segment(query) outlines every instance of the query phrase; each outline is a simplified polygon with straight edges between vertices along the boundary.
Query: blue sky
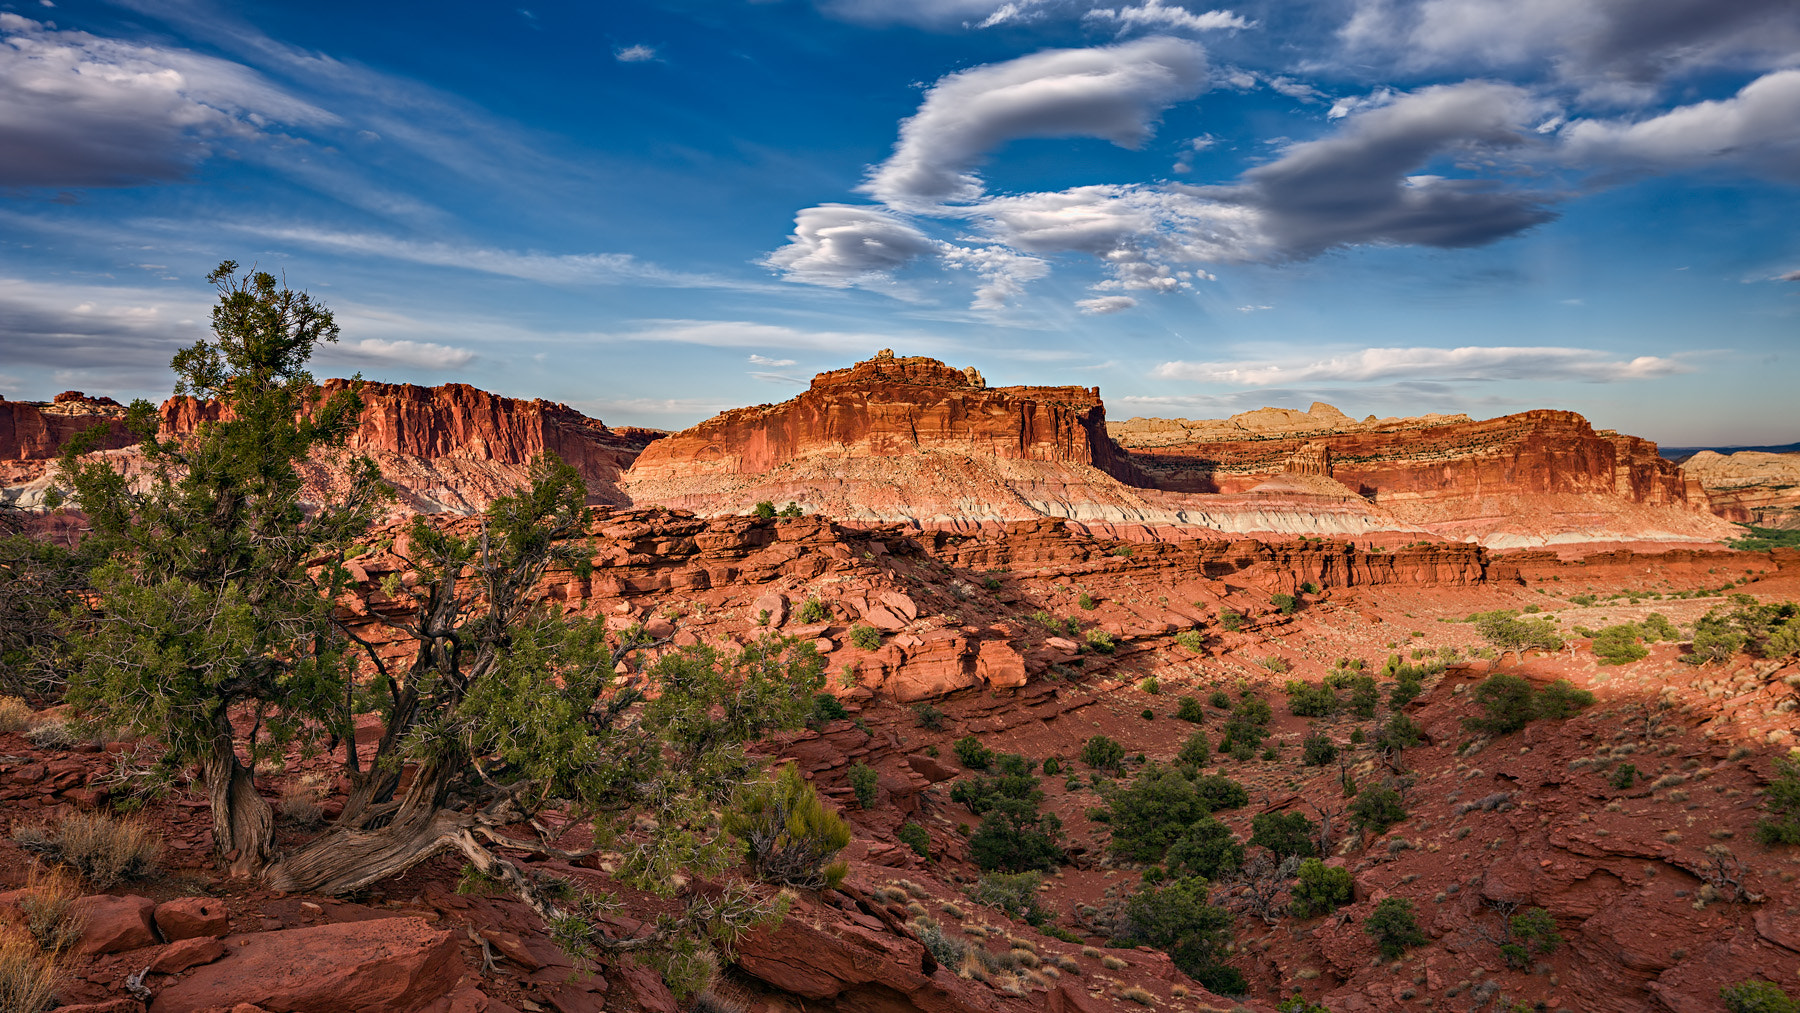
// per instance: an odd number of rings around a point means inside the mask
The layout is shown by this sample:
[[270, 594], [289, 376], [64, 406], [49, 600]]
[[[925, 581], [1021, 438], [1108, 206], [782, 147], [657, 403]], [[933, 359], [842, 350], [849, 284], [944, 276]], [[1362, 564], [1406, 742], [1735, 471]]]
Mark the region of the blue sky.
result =
[[1352, 415], [1571, 408], [1606, 426], [1678, 445], [1790, 442], [1800, 431], [1800, 7], [1787, 0], [1371, 0], [1210, 5], [1162, 0], [734, 0], [396, 4], [16, 1], [0, 5], [0, 395], [42, 399], [64, 389], [157, 398], [169, 391], [168, 356], [205, 334], [208, 270], [225, 257], [283, 273], [336, 310], [345, 340], [318, 355], [317, 373], [419, 383], [466, 382], [509, 395], [563, 400], [611, 423], [681, 428], [726, 407], [786, 399], [813, 374], [888, 348], [979, 366], [991, 382], [1099, 385], [1112, 415], [1208, 416], [1326, 399]]

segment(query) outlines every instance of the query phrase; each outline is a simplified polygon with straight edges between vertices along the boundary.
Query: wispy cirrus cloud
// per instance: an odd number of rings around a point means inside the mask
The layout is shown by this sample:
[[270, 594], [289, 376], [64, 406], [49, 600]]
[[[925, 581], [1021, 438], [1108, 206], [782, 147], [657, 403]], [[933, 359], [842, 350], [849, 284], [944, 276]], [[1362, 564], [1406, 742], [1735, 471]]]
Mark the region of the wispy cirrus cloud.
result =
[[1567, 380], [1595, 383], [1639, 380], [1692, 372], [1694, 367], [1677, 358], [1644, 355], [1622, 360], [1615, 353], [1594, 349], [1551, 347], [1466, 346], [1457, 348], [1369, 348], [1356, 352], [1316, 359], [1215, 361], [1211, 362], [1167, 361], [1152, 370], [1158, 378], [1261, 387], [1321, 383], [1407, 380], [1464, 381], [1526, 380], [1548, 381]]

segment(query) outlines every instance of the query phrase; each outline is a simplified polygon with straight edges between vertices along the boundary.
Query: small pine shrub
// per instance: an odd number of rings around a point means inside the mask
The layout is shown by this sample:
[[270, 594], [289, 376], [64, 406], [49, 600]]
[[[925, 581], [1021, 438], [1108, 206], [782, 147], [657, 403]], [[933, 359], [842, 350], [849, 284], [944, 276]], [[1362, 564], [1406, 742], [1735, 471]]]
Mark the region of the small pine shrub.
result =
[[872, 768], [858, 761], [849, 768], [848, 779], [859, 806], [866, 810], [873, 808], [878, 800], [879, 780], [877, 772]]
[[1627, 762], [1619, 765], [1609, 777], [1609, 783], [1613, 788], [1622, 790], [1631, 788], [1638, 779], [1640, 775], [1635, 765]]
[[1177, 754], [1176, 761], [1178, 765], [1197, 768], [1204, 765], [1210, 757], [1212, 752], [1206, 734], [1197, 730], [1184, 742]]
[[995, 758], [994, 750], [985, 747], [974, 735], [968, 735], [956, 741], [953, 745], [953, 750], [959, 761], [965, 768], [973, 770], [987, 770]]
[[1175, 715], [1177, 719], [1200, 724], [1204, 718], [1204, 710], [1198, 699], [1190, 696], [1182, 696], [1179, 701]]
[[1185, 649], [1198, 653], [1204, 648], [1204, 636], [1196, 630], [1187, 630], [1177, 633], [1174, 639], [1178, 645]]
[[1155, 676], [1145, 678], [1139, 684], [1139, 688], [1148, 695], [1160, 695], [1160, 682]]
[[1217, 709], [1228, 710], [1231, 706], [1231, 701], [1229, 696], [1223, 689], [1215, 690], [1209, 695], [1208, 701], [1211, 706]]
[[1335, 761], [1339, 752], [1337, 748], [1330, 738], [1322, 734], [1313, 734], [1303, 741], [1303, 763], [1308, 766], [1325, 766]]
[[829, 621], [832, 614], [830, 608], [821, 600], [817, 598], [808, 598], [798, 610], [797, 617], [801, 624], [810, 625]]
[[1153, 721], [1156, 716], [1154, 710], [1150, 708], [1145, 708], [1140, 715], [1141, 719], [1147, 721]]
[[849, 636], [852, 643], [856, 648], [866, 651], [874, 651], [879, 649], [882, 645], [881, 633], [872, 626], [865, 624], [858, 624], [850, 628]]
[[1800, 1004], [1784, 990], [1772, 983], [1760, 980], [1746, 980], [1735, 985], [1722, 987], [1720, 994], [1729, 1013], [1800, 1013]]
[[830, 693], [823, 692], [815, 694], [813, 707], [807, 723], [816, 728], [831, 722], [848, 718], [848, 713], [836, 696]]
[[1090, 611], [1097, 609], [1097, 602], [1089, 593], [1081, 592], [1077, 600], [1077, 604], [1081, 609]]
[[928, 702], [921, 702], [914, 705], [912, 709], [919, 727], [935, 731], [942, 730], [946, 715], [942, 710]]
[[1428, 939], [1418, 926], [1412, 902], [1404, 898], [1388, 897], [1381, 901], [1365, 921], [1365, 931], [1375, 942], [1382, 956], [1389, 960], [1397, 959], [1408, 949], [1425, 943]]
[[815, 788], [802, 777], [794, 763], [785, 765], [773, 780], [758, 782], [741, 789], [724, 815], [724, 829], [744, 843], [751, 867], [762, 880], [811, 889], [836, 888], [849, 872], [847, 863], [833, 860], [852, 838], [849, 824], [823, 804]]
[[1564, 941], [1563, 936], [1558, 932], [1555, 920], [1545, 908], [1533, 907], [1522, 913], [1513, 916], [1509, 922], [1512, 935], [1541, 954], [1553, 953]]
[[1098, 770], [1122, 771], [1125, 752], [1123, 746], [1115, 740], [1103, 735], [1096, 735], [1087, 740], [1082, 749], [1081, 758], [1083, 762]]
[[1360, 791], [1350, 806], [1350, 820], [1353, 825], [1376, 834], [1385, 833], [1391, 826], [1406, 819], [1408, 814], [1398, 792], [1384, 785]]
[[1117, 641], [1112, 635], [1102, 630], [1090, 630], [1085, 637], [1088, 648], [1100, 654], [1113, 654], [1117, 648]]
[[1222, 628], [1228, 631], [1235, 632], [1241, 630], [1245, 623], [1245, 617], [1240, 613], [1228, 610], [1220, 613], [1219, 621]]
[[1252, 834], [1248, 845], [1266, 847], [1278, 860], [1291, 856], [1307, 857], [1315, 855], [1316, 849], [1313, 838], [1318, 826], [1300, 812], [1270, 812], [1256, 815], [1252, 821]]
[[759, 501], [754, 505], [753, 514], [756, 518], [764, 520], [774, 519], [776, 516], [776, 509], [771, 501]]
[[1038, 906], [1042, 876], [1034, 870], [1012, 874], [993, 872], [983, 875], [969, 892], [972, 899], [979, 903], [999, 908], [1010, 917], [1036, 925], [1046, 920], [1049, 914]]
[[1757, 823], [1756, 832], [1757, 840], [1766, 845], [1800, 845], [1800, 753], [1792, 753], [1788, 756], [1774, 759], [1774, 778], [1765, 791], [1765, 808], [1768, 814]]
[[1302, 860], [1298, 869], [1298, 878], [1291, 890], [1291, 908], [1294, 916], [1304, 918], [1329, 912], [1351, 901], [1353, 893], [1353, 879], [1347, 868], [1326, 865], [1317, 857], [1309, 857]]
[[1291, 615], [1298, 610], [1299, 602], [1295, 596], [1283, 593], [1276, 593], [1271, 598], [1271, 603], [1281, 615]]
[[897, 832], [897, 839], [911, 849], [922, 859], [930, 860], [930, 843], [928, 834], [924, 827], [915, 822], [909, 821], [901, 826]]

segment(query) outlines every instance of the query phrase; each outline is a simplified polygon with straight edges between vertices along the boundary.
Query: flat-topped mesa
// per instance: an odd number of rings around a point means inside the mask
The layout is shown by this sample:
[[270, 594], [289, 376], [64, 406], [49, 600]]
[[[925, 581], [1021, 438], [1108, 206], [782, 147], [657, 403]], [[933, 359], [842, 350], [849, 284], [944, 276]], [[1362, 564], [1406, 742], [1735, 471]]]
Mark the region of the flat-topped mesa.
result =
[[131, 445], [135, 440], [121, 425], [126, 410], [116, 400], [107, 397], [93, 398], [77, 391], [65, 391], [50, 402], [12, 401], [0, 398], [0, 462], [49, 461], [59, 456], [64, 445], [75, 436], [95, 426], [106, 425], [109, 430], [96, 449], [116, 449]]
[[[872, 359], [816, 376], [808, 390], [784, 403], [731, 410], [651, 445], [632, 467], [629, 480], [636, 502], [663, 501], [663, 494], [677, 494], [674, 484], [698, 493], [718, 476], [752, 476], [795, 467], [801, 462], [906, 457], [938, 453], [972, 458], [1088, 465], [1125, 480], [1142, 480], [1105, 431], [1104, 409], [1097, 387], [989, 387], [974, 368], [959, 370], [927, 357], [896, 357], [886, 350]], [[689, 507], [708, 513], [710, 504], [693, 502]]]

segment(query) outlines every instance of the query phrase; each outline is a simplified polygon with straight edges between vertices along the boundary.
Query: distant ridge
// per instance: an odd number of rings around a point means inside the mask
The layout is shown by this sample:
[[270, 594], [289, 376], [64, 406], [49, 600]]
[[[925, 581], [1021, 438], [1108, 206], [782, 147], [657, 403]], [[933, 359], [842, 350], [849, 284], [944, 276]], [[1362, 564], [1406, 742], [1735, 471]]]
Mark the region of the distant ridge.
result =
[[1725, 446], [1661, 447], [1659, 453], [1661, 457], [1679, 463], [1702, 451], [1711, 451], [1724, 455], [1728, 455], [1738, 452], [1757, 452], [1782, 454], [1800, 453], [1800, 441], [1790, 444], [1775, 446]]

